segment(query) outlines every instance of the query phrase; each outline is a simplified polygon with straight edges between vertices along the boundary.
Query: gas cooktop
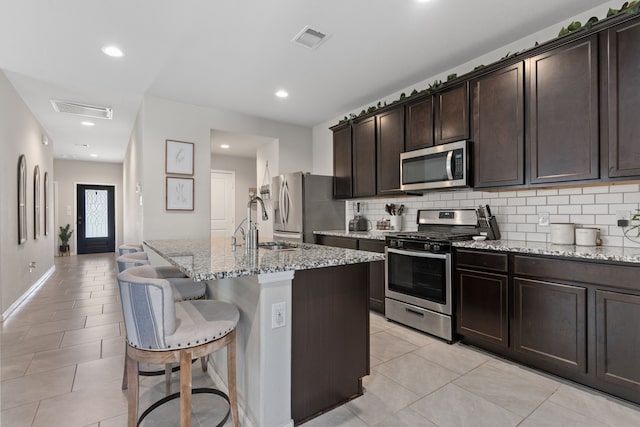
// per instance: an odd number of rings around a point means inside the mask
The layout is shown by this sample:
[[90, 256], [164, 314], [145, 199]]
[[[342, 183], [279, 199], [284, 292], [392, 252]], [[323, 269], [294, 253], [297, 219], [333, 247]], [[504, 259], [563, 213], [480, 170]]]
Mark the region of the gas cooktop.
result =
[[451, 232], [429, 231], [418, 231], [414, 232], [405, 232], [390, 234], [388, 237], [399, 239], [414, 240], [448, 241], [472, 240], [472, 236], [477, 235], [477, 233], [459, 233]]

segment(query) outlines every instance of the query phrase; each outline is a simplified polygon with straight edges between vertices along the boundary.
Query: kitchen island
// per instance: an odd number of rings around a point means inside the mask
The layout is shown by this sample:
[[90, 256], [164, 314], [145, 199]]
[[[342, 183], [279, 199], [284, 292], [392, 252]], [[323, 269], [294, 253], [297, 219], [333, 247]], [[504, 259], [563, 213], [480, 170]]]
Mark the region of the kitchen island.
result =
[[[368, 263], [385, 259], [383, 254], [307, 244], [297, 244], [290, 250], [253, 249], [247, 252], [243, 246], [233, 249], [229, 238], [161, 240], [144, 241], [147, 246], [196, 281], [208, 281], [207, 297], [235, 303], [241, 313], [237, 330], [237, 372], [238, 394], [242, 425], [272, 427], [289, 426], [303, 422], [362, 393], [361, 378], [369, 373]], [[226, 354], [220, 352], [210, 357], [211, 373], [222, 388], [226, 387]]]

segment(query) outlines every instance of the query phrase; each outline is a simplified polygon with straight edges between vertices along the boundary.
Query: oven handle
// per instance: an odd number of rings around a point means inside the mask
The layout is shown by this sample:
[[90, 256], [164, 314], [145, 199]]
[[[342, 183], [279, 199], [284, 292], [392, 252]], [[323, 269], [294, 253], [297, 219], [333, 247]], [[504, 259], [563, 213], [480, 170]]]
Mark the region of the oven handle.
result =
[[387, 248], [387, 252], [402, 255], [418, 257], [426, 258], [447, 259], [451, 254], [436, 254], [428, 252], [423, 251], [419, 251], [403, 250]]

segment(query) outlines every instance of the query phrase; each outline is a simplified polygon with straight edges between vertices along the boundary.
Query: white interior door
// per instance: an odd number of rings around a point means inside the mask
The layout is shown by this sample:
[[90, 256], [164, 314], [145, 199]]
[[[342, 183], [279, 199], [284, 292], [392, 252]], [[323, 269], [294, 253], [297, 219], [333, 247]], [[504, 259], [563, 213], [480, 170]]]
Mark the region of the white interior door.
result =
[[212, 170], [211, 175], [211, 237], [231, 236], [235, 227], [235, 171]]

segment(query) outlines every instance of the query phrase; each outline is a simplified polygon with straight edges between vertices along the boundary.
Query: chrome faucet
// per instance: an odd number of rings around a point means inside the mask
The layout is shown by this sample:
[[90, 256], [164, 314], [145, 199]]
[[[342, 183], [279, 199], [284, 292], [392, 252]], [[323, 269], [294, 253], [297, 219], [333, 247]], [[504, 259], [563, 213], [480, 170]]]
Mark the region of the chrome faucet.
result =
[[252, 215], [251, 210], [252, 204], [255, 202], [259, 202], [262, 210], [262, 220], [268, 220], [268, 215], [264, 205], [263, 200], [259, 197], [255, 195], [251, 196], [247, 205], [247, 231], [245, 234], [245, 249], [258, 248], [258, 233], [257, 224], [254, 222], [252, 222], [251, 215]]

